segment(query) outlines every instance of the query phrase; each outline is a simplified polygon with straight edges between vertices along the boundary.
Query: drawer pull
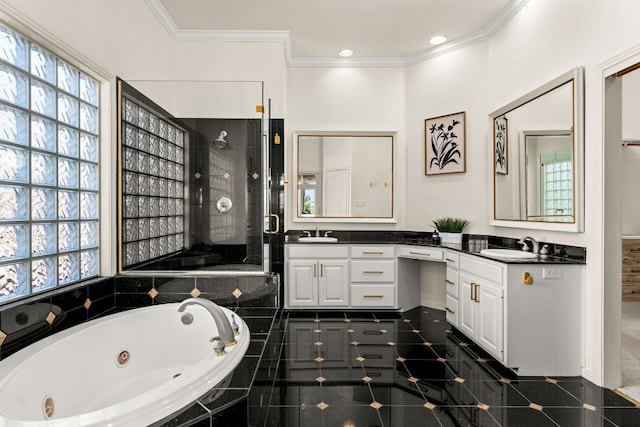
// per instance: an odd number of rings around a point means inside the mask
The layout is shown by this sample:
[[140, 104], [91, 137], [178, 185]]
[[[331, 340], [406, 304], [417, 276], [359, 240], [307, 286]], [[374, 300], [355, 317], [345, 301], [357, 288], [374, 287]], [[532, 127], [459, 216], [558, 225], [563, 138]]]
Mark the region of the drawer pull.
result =
[[455, 311], [451, 310], [449, 307], [445, 307], [446, 311], [452, 314], [455, 314]]
[[453, 263], [457, 262], [455, 260], [450, 258], [446, 258], [446, 261], [449, 262]]
[[455, 285], [455, 282], [451, 281], [447, 279], [445, 279], [445, 283], [449, 284], [450, 285]]
[[629, 248], [628, 250], [631, 252], [636, 252], [640, 251], [640, 248]]
[[367, 335], [382, 335], [383, 333], [379, 330], [366, 330], [362, 332], [364, 333], [362, 334]]
[[428, 256], [432, 255], [428, 253], [415, 252], [408, 252], [412, 255]]
[[381, 255], [384, 253], [381, 251], [364, 251], [361, 253], [365, 254], [370, 255]]
[[366, 270], [362, 272], [365, 274], [384, 274], [384, 271], [368, 271]]
[[382, 295], [363, 295], [364, 298], [384, 298], [384, 296]]
[[372, 354], [374, 355], [368, 354], [363, 354], [363, 357], [366, 359], [377, 359], [379, 360], [383, 358], [383, 356], [378, 354]]
[[638, 269], [631, 269], [630, 272], [633, 273], [640, 273], [640, 270]]

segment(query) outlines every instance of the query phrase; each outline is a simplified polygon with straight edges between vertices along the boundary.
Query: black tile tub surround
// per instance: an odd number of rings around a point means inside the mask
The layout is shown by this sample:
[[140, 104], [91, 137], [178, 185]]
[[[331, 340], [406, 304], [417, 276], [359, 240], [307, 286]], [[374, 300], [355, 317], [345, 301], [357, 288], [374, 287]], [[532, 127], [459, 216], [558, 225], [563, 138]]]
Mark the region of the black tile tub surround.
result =
[[82, 284], [74, 285], [56, 290], [43, 295], [35, 295], [23, 300], [10, 303], [0, 307], [0, 336], [7, 335], [0, 343], [0, 360], [47, 336], [90, 320], [114, 312], [115, 306], [115, 286], [113, 277], [93, 279]]
[[279, 276], [270, 274], [244, 276], [240, 275], [206, 276], [182, 276], [176, 277], [154, 276], [139, 276], [127, 274], [116, 277], [116, 306], [121, 309], [147, 306], [155, 304], [180, 302], [188, 298], [197, 296], [211, 300], [222, 306], [230, 308], [246, 307], [265, 308], [277, 308], [279, 304], [278, 292], [280, 287]]
[[281, 321], [273, 324], [272, 335], [282, 337], [279, 345], [272, 342], [263, 356], [254, 385], [262, 399], [249, 400], [250, 426], [308, 427], [357, 425], [376, 426], [533, 426], [618, 426], [640, 426], [640, 409], [607, 389], [601, 388], [580, 377], [518, 377], [467, 340], [447, 323], [444, 311], [421, 307], [404, 313], [325, 312], [285, 312]]

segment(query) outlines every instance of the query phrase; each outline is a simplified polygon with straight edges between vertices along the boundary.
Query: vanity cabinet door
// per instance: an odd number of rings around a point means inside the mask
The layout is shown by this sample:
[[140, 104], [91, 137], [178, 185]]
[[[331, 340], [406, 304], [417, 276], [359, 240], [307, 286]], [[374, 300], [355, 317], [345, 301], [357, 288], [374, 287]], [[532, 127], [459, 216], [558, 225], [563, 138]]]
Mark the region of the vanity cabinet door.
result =
[[476, 339], [479, 345], [502, 361], [503, 359], [503, 289], [487, 281], [483, 281], [478, 284], [477, 292], [478, 308], [477, 334]]
[[318, 269], [319, 271], [318, 283], [319, 297], [319, 306], [349, 306], [349, 296], [348, 261], [344, 260], [320, 260]]
[[475, 301], [474, 297], [476, 284], [473, 277], [461, 272], [459, 275], [459, 282], [460, 296], [458, 302], [458, 328], [470, 338], [475, 339], [477, 327], [477, 311], [478, 305]]
[[306, 307], [318, 305], [318, 301], [317, 260], [312, 260], [296, 259], [288, 261], [287, 278], [287, 301], [289, 306]]
[[458, 327], [461, 331], [498, 359], [503, 361], [503, 288], [488, 281], [460, 271], [459, 278], [460, 287]]

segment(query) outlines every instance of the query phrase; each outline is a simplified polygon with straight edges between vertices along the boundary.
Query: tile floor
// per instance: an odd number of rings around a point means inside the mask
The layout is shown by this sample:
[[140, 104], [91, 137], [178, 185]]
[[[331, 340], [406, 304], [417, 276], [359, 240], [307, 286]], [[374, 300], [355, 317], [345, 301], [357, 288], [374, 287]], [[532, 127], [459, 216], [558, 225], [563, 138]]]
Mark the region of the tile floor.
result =
[[419, 426], [640, 426], [640, 409], [610, 390], [601, 388], [580, 377], [547, 378], [543, 377], [516, 377], [451, 328], [442, 311], [422, 307], [400, 314], [393, 313], [337, 312], [286, 312], [279, 331], [282, 337], [270, 401], [264, 422], [265, 426], [295, 427], [374, 426], [386, 427]]

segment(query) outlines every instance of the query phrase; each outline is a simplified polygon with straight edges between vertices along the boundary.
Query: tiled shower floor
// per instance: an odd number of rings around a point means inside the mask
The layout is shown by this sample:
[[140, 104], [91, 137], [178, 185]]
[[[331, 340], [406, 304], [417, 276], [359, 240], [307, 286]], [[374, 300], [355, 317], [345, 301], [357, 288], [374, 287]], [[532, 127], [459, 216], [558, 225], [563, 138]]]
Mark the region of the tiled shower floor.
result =
[[422, 307], [400, 314], [393, 313], [337, 312], [286, 312], [279, 331], [282, 339], [272, 392], [264, 425], [285, 427], [412, 426], [640, 426], [640, 409], [608, 389], [601, 388], [580, 377], [547, 378], [543, 377], [516, 377], [473, 345], [453, 333], [442, 311]]

